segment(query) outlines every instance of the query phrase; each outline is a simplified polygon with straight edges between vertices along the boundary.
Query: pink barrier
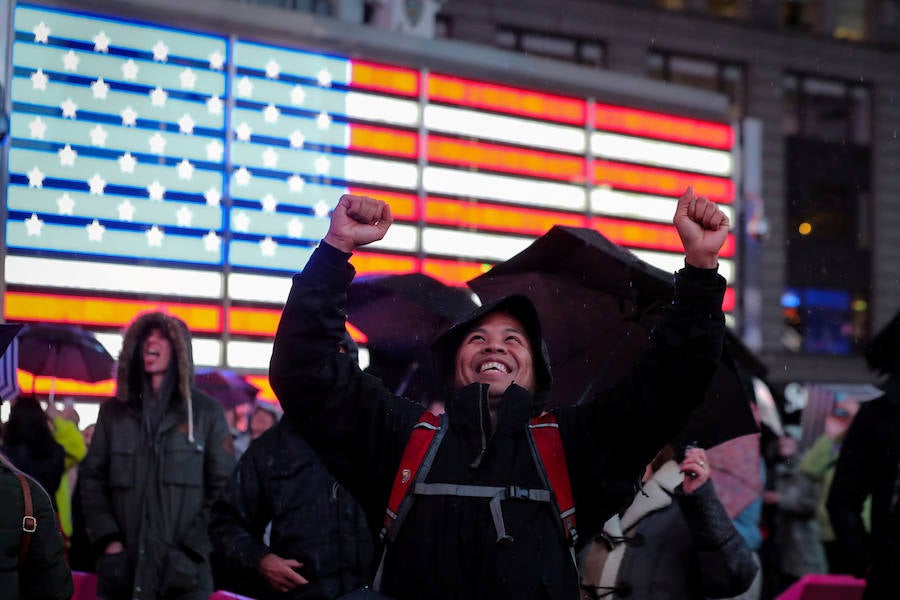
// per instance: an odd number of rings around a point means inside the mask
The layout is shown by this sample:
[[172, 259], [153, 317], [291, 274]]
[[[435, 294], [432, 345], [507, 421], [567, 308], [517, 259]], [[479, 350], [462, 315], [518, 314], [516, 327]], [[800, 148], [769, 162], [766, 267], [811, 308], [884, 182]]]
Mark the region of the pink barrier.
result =
[[[71, 600], [97, 600], [97, 579], [95, 574], [76, 571], [72, 572], [74, 587], [74, 593]], [[215, 591], [209, 598], [209, 600], [253, 600], [252, 598], [225, 591]]]
[[811, 574], [803, 577], [778, 596], [775, 600], [861, 600], [866, 583], [864, 579], [860, 579], [847, 575], [835, 575]]
[[74, 587], [74, 593], [71, 600], [96, 600], [97, 596], [97, 580], [95, 574], [76, 571], [72, 572]]

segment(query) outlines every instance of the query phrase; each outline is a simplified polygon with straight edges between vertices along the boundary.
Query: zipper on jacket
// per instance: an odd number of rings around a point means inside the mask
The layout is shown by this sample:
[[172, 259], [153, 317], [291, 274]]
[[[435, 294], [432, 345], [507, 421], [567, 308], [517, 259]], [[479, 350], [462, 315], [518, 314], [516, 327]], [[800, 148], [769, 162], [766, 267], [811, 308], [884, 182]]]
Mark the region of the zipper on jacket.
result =
[[489, 385], [483, 384], [479, 384], [479, 401], [478, 405], [479, 419], [479, 424], [481, 436], [481, 449], [478, 455], [470, 465], [471, 468], [477, 469], [480, 465], [483, 458], [486, 452], [487, 442], [487, 433], [485, 429], [485, 412], [487, 409]]

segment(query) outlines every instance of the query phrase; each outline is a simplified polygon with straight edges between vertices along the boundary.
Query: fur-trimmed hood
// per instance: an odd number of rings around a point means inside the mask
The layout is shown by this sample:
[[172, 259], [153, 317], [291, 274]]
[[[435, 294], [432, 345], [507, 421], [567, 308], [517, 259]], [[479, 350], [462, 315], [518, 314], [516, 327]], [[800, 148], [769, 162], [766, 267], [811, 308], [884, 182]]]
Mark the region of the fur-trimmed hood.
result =
[[186, 400], [190, 398], [194, 375], [194, 369], [191, 345], [191, 334], [183, 321], [172, 315], [157, 311], [140, 313], [125, 330], [121, 351], [118, 358], [117, 375], [117, 399], [129, 402], [129, 390], [141, 389], [137, 377], [143, 374], [143, 363], [140, 346], [152, 328], [159, 328], [172, 344], [173, 356], [178, 376], [176, 389], [181, 399]]

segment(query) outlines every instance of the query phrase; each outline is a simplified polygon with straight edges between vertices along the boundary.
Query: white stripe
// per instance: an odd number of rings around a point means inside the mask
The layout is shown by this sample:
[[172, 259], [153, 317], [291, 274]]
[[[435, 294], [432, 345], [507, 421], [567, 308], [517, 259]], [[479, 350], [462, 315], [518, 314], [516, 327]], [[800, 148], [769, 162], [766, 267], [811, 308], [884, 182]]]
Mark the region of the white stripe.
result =
[[424, 122], [428, 129], [477, 138], [557, 150], [580, 154], [584, 154], [586, 147], [586, 132], [580, 128], [556, 125], [519, 118], [495, 115], [477, 111], [434, 105], [429, 105], [424, 108]]
[[591, 146], [595, 157], [622, 160], [629, 162], [693, 171], [726, 177], [732, 175], [733, 159], [729, 152], [639, 138], [603, 132], [594, 132], [591, 139]]
[[407, 163], [348, 155], [345, 159], [345, 174], [348, 181], [411, 189], [416, 188], [418, 183], [418, 166], [414, 163]]
[[346, 114], [351, 117], [373, 121], [409, 126], [417, 126], [419, 119], [419, 108], [417, 102], [356, 92], [348, 92], [345, 97]]
[[[629, 248], [630, 251], [641, 259], [667, 272], [672, 273], [684, 267], [684, 255], [680, 253], [670, 253]], [[729, 284], [733, 281], [734, 275], [734, 265], [733, 260], [720, 258], [718, 271], [726, 280]]]
[[[592, 190], [590, 198], [591, 211], [597, 216], [607, 216], [634, 219], [664, 223], [671, 223], [677, 200], [671, 197], [640, 194], [617, 191], [606, 186], [602, 186]], [[731, 206], [719, 203], [719, 207], [734, 225], [734, 212]]]
[[287, 298], [292, 284], [291, 276], [269, 276], [239, 273], [231, 273], [228, 277], [228, 285], [229, 297], [233, 299], [283, 304]]
[[261, 342], [247, 341], [231, 341], [227, 344], [228, 368], [235, 368], [258, 369], [268, 369], [273, 347], [272, 341]]
[[503, 261], [522, 251], [533, 242], [533, 238], [514, 237], [480, 232], [471, 232], [431, 227], [423, 230], [423, 249], [428, 254], [435, 254], [490, 261]]
[[[222, 342], [217, 339], [212, 339], [193, 336], [192, 341], [192, 350], [195, 366], [219, 366], [221, 363], [222, 351]], [[122, 348], [123, 337], [121, 333], [99, 332], [92, 332], [97, 339], [107, 350], [114, 358], [118, 359]]]
[[393, 223], [382, 240], [370, 244], [366, 247], [377, 250], [393, 250], [407, 252], [414, 252], [418, 251], [419, 230], [418, 226]]
[[584, 211], [586, 203], [585, 189], [579, 186], [498, 175], [487, 174], [430, 166], [424, 169], [423, 181], [425, 189], [429, 192], [499, 200], [520, 205]]
[[14, 256], [7, 256], [5, 266], [6, 281], [13, 284], [136, 293], [170, 295], [197, 298], [220, 298], [223, 292], [223, 274], [214, 272], [161, 267], [115, 264], [86, 261]]

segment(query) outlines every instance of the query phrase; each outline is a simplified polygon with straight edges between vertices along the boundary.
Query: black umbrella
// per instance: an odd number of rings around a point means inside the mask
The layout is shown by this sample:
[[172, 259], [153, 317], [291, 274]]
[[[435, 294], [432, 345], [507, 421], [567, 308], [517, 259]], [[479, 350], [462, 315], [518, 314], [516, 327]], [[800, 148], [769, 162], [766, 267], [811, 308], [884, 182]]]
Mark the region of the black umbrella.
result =
[[196, 369], [195, 376], [195, 383], [197, 387], [214, 398], [227, 410], [232, 410], [238, 405], [254, 403], [259, 389], [245, 380], [242, 376], [230, 370], [217, 368]]
[[421, 273], [410, 274], [370, 275], [357, 277], [349, 287], [347, 306], [348, 320], [367, 335], [370, 354], [370, 371], [381, 378], [395, 393], [417, 398], [435, 397], [436, 382], [427, 353], [431, 342], [441, 331], [477, 307], [472, 292], [466, 288], [449, 286], [434, 278]]
[[871, 369], [881, 375], [890, 375], [900, 373], [900, 311], [867, 343], [864, 351], [866, 362]]
[[37, 377], [44, 376], [56, 379], [61, 378], [93, 383], [109, 379], [113, 376], [114, 359], [93, 334], [77, 326], [58, 324], [37, 324], [26, 326], [19, 335], [19, 367]]
[[[549, 401], [551, 406], [565, 406], [579, 402], [602, 386], [610, 386], [626, 373], [649, 346], [649, 333], [661, 316], [660, 308], [671, 301], [673, 290], [673, 275], [644, 262], [627, 250], [611, 242], [592, 229], [556, 226], [520, 253], [467, 283], [486, 302], [513, 293], [526, 294], [534, 302], [540, 315], [545, 339], [549, 347], [555, 382]], [[750, 382], [735, 363], [730, 346], [738, 339], [730, 334], [722, 364], [702, 405], [696, 410], [678, 443], [694, 443], [707, 448], [734, 437], [757, 431], [749, 406]]]
[[349, 287], [347, 305], [348, 320], [366, 334], [369, 345], [381, 352], [390, 353], [395, 359], [415, 357], [426, 349], [441, 329], [476, 307], [471, 291], [465, 288], [449, 286], [434, 278], [421, 273], [389, 275], [371, 275], [357, 277]]

